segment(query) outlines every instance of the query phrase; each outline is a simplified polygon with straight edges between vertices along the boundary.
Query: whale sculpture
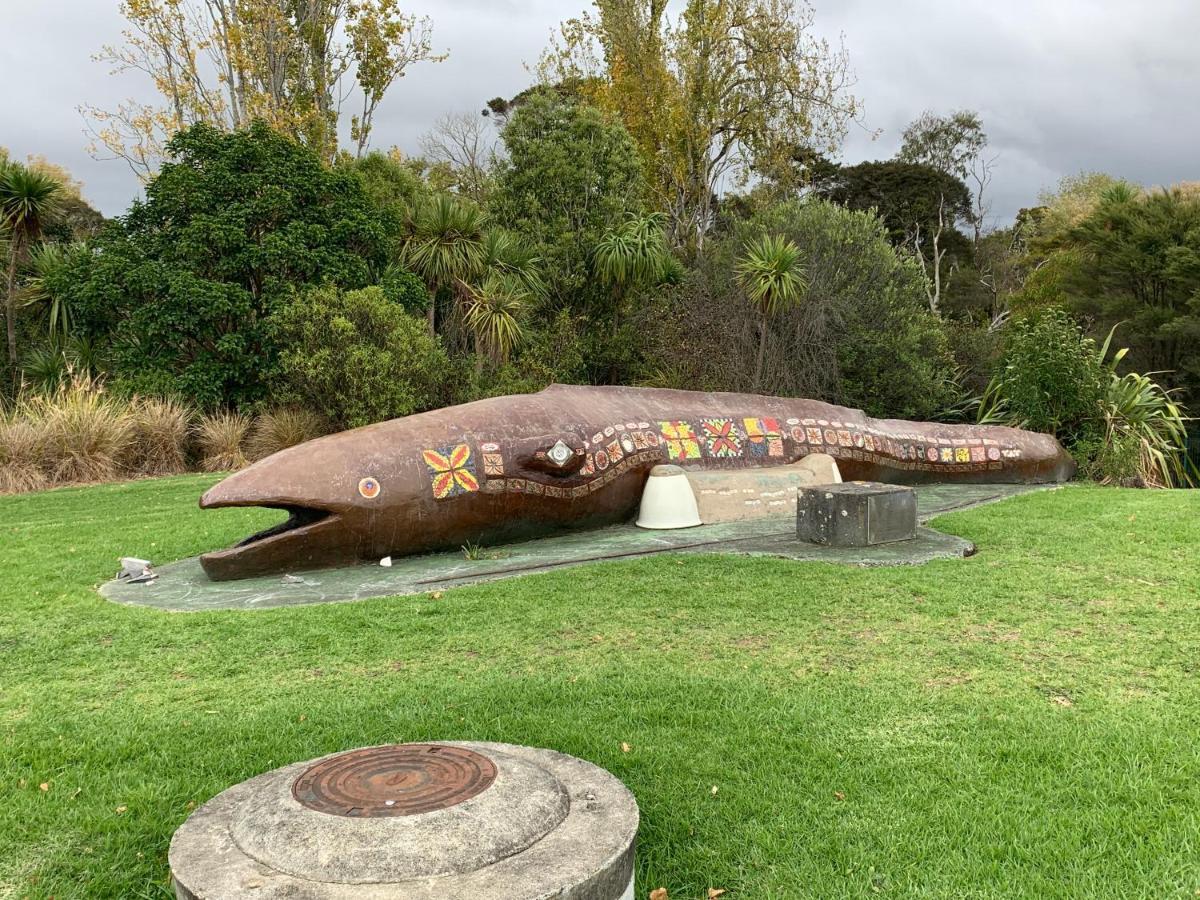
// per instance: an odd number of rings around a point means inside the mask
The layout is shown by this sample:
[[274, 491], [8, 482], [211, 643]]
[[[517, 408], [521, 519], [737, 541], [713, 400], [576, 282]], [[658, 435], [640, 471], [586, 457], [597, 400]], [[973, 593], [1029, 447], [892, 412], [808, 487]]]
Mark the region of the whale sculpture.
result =
[[201, 497], [201, 508], [260, 506], [288, 511], [286, 522], [244, 540], [235, 547], [201, 556], [203, 568], [214, 581], [317, 568], [482, 543], [518, 540], [550, 532], [612, 524], [633, 516], [650, 469], [663, 462], [702, 468], [740, 468], [790, 464], [815, 451], [834, 455], [845, 478], [895, 482], [1057, 482], [1071, 478], [1075, 464], [1053, 437], [1005, 427], [935, 424], [870, 418], [862, 412], [815, 401], [752, 395], [621, 387], [553, 386], [537, 394], [500, 397], [419, 414], [317, 439], [273, 455], [220, 482]]

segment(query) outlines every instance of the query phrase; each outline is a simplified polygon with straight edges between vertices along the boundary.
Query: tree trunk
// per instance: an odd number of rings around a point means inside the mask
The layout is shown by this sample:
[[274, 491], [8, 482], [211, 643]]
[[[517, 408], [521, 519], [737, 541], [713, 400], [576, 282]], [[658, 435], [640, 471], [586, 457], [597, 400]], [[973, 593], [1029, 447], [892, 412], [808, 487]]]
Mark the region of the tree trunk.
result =
[[755, 372], [754, 385], [754, 390], [757, 392], [761, 391], [762, 378], [765, 356], [765, 350], [767, 335], [767, 322], [764, 316], [759, 324], [760, 338]]
[[12, 376], [12, 385], [15, 394], [19, 380], [19, 365], [17, 353], [15, 322], [15, 301], [17, 260], [20, 249], [20, 241], [18, 236], [14, 234], [11, 242], [7, 281], [6, 304], [5, 302], [8, 357]]
[[430, 299], [427, 316], [430, 337], [435, 339], [437, 335], [436, 328], [436, 308], [439, 289], [435, 284], [430, 291]]

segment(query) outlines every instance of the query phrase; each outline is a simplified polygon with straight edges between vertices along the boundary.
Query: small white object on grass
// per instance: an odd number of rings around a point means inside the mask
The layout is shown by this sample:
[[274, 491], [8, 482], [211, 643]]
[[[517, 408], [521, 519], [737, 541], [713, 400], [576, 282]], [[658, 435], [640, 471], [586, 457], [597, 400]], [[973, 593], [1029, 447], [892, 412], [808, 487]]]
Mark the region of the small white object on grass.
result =
[[131, 557], [122, 557], [120, 561], [122, 569], [117, 575], [118, 580], [133, 583], [146, 583], [152, 581], [159, 576], [152, 570], [150, 561]]
[[383, 557], [380, 562], [380, 566], [387, 568], [391, 568], [393, 564], [393, 560], [391, 556]]

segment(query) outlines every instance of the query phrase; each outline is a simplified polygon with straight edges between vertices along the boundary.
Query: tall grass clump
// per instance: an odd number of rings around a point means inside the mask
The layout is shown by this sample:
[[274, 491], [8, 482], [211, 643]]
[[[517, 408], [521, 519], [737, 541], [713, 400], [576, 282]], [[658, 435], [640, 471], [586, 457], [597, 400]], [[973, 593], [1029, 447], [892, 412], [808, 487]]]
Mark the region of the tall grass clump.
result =
[[106, 393], [99, 382], [85, 376], [78, 376], [50, 392], [32, 395], [22, 400], [20, 415], [42, 431], [45, 472], [54, 481], [60, 483], [87, 483], [113, 480], [120, 473], [134, 435], [133, 420], [128, 403]]
[[0, 494], [36, 491], [48, 487], [48, 479], [42, 468], [45, 439], [43, 430], [38, 423], [32, 422], [14, 413], [7, 414], [0, 409]]
[[243, 449], [251, 424], [251, 418], [241, 413], [222, 411], [201, 417], [196, 428], [196, 438], [201, 458], [201, 470], [208, 472], [218, 472], [240, 469], [248, 463]]
[[328, 433], [328, 429], [322, 419], [312, 411], [296, 408], [284, 408], [263, 413], [256, 421], [247, 444], [247, 457], [254, 462], [278, 452]]
[[190, 435], [190, 425], [194, 415], [191, 408], [176, 400], [168, 398], [137, 398], [131, 405], [133, 436], [127, 466], [131, 472], [147, 475], [166, 475], [184, 473], [187, 469], [187, 452]]

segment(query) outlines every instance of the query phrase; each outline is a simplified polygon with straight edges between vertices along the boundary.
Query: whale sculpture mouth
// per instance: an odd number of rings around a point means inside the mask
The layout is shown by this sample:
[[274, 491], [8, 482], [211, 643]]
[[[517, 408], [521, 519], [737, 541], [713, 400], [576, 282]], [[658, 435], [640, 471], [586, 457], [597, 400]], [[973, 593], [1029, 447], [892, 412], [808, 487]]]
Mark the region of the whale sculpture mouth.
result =
[[[311, 565], [322, 566], [330, 562], [342, 562], [345, 554], [338, 551], [342, 542], [339, 538], [337, 526], [342, 522], [342, 513], [310, 502], [297, 502], [296, 498], [277, 499], [258, 496], [239, 496], [232, 491], [218, 493], [214, 490], [202, 497], [201, 505], [204, 509], [246, 507], [280, 510], [288, 514], [285, 520], [248, 536], [229, 547], [202, 555], [201, 562], [206, 572], [217, 581], [253, 574], [264, 574], [283, 567], [285, 561], [302, 568]], [[331, 553], [337, 558], [326, 560], [325, 556]]]
[[247, 537], [237, 543], [230, 549], [235, 550], [244, 548], [280, 537], [300, 535], [313, 532], [315, 526], [336, 518], [335, 514], [327, 510], [311, 507], [293, 506], [266, 507], [280, 509], [290, 514], [284, 522], [269, 527]]

